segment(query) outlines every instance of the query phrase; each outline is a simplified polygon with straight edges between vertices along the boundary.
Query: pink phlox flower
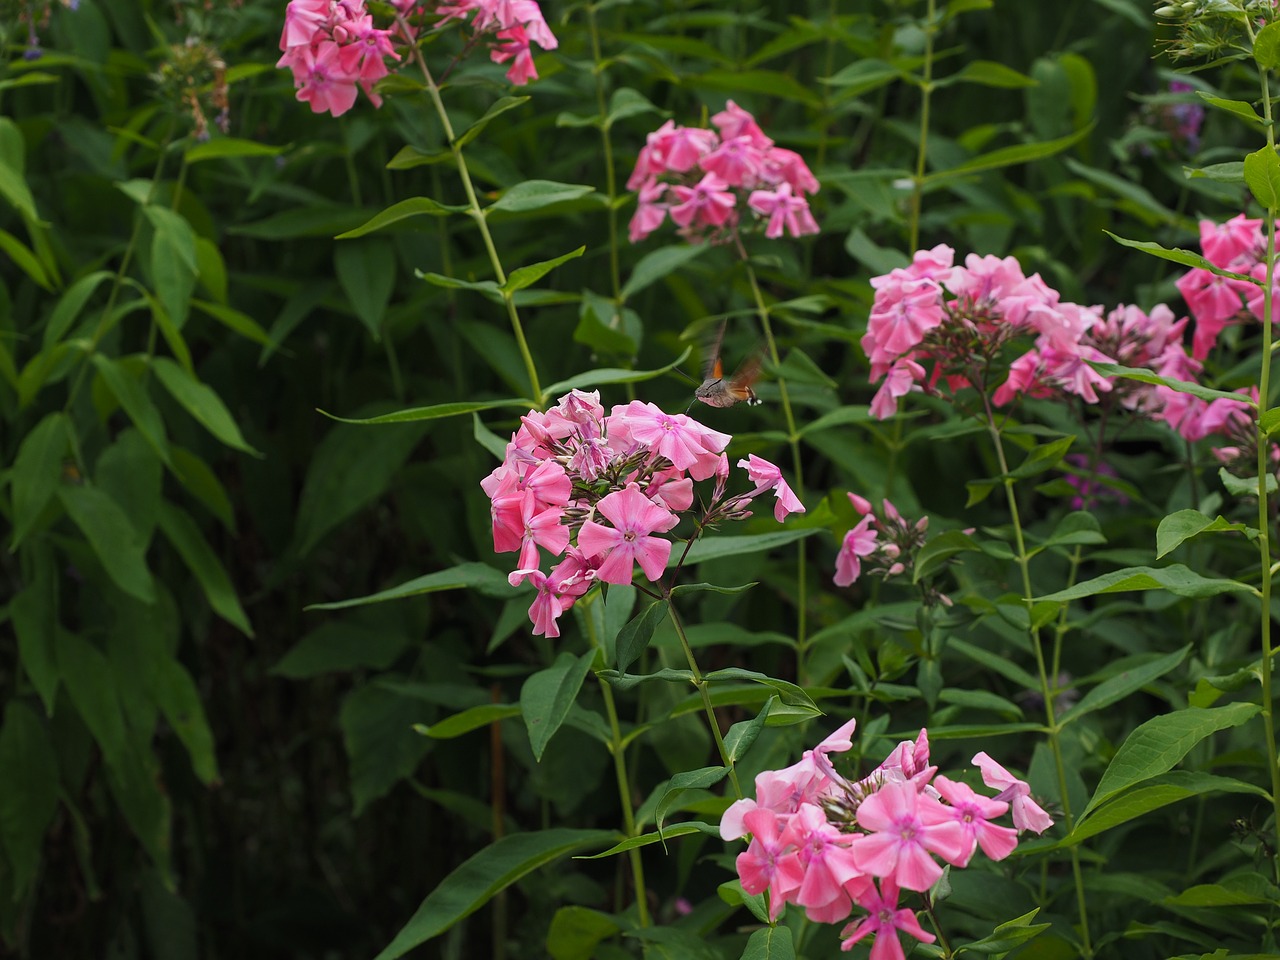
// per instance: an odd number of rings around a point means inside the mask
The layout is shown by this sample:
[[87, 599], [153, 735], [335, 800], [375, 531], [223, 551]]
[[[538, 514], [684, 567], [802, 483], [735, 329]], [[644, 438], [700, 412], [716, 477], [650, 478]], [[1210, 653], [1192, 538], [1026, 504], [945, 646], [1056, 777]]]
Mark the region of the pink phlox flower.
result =
[[714, 149], [700, 158], [698, 164], [705, 171], [713, 173], [729, 186], [750, 189], [760, 183], [765, 171], [765, 157], [763, 151], [746, 135], [725, 139]]
[[934, 279], [912, 279], [896, 272], [897, 277], [890, 276], [893, 282], [882, 285], [877, 289], [869, 317], [867, 331], [862, 340], [863, 349], [871, 363], [891, 364], [894, 360], [919, 346], [926, 333], [942, 324], [946, 316], [941, 286]]
[[678, 126], [669, 119], [659, 129], [648, 134], [645, 146], [639, 152], [636, 165], [627, 183], [628, 189], [635, 191], [650, 178], [669, 173], [684, 173], [695, 168], [702, 157], [714, 149], [718, 141], [715, 132], [704, 128]]
[[864, 517], [873, 512], [873, 508], [871, 502], [867, 499], [859, 495], [852, 492], [848, 492], [847, 497], [857, 513], [861, 516]]
[[750, 138], [758, 148], [767, 149], [773, 145], [773, 141], [763, 133], [751, 113], [740, 107], [733, 100], [728, 100], [723, 110], [711, 117], [711, 122], [719, 130], [722, 139], [732, 139], [744, 136]]
[[864, 888], [858, 899], [858, 904], [868, 911], [868, 916], [848, 926], [841, 934], [844, 939], [841, 945], [842, 951], [848, 951], [869, 934], [875, 934], [875, 940], [871, 949], [870, 960], [905, 960], [905, 955], [898, 937], [899, 930], [924, 943], [933, 943], [936, 937], [921, 928], [914, 912], [907, 908], [898, 909], [899, 885], [890, 876], [880, 880], [879, 892], [872, 886]]
[[[1265, 318], [1266, 298], [1264, 289], [1266, 278], [1266, 264], [1260, 262], [1252, 266], [1248, 273], [1263, 284], [1263, 286], [1251, 285], [1245, 288], [1246, 307], [1253, 316], [1261, 322]], [[1271, 294], [1272, 323], [1280, 321], [1280, 279], [1273, 279]]]
[[768, 461], [751, 453], [746, 459], [738, 461], [738, 467], [746, 469], [749, 477], [756, 487], [749, 495], [753, 498], [769, 490], [773, 490], [776, 498], [775, 511], [775, 519], [781, 523], [789, 513], [805, 513], [805, 508], [783, 478], [780, 468]]
[[543, 574], [539, 569], [519, 569], [510, 574], [508, 579], [514, 586], [526, 579], [538, 590], [528, 613], [534, 626], [533, 634], [554, 638], [560, 636], [557, 620], [591, 585], [589, 569], [581, 555], [571, 546], [564, 560], [553, 568], [550, 574]]
[[606, 557], [595, 573], [603, 583], [630, 584], [634, 565], [638, 563], [647, 578], [653, 582], [660, 578], [670, 557], [671, 542], [651, 535], [669, 530], [678, 523], [678, 518], [665, 508], [646, 498], [637, 485], [632, 483], [623, 490], [612, 492], [600, 500], [596, 507], [597, 513], [612, 523], [611, 528], [588, 519], [578, 532], [578, 547], [587, 558]]
[[1040, 835], [1053, 824], [1053, 819], [1030, 797], [1030, 787], [1026, 782], [1016, 778], [985, 752], [980, 752], [973, 757], [972, 762], [980, 768], [985, 785], [1000, 791], [994, 799], [998, 801], [1009, 801], [1012, 810], [1014, 825], [1017, 831], [1031, 830]]
[[837, 586], [847, 587], [859, 578], [861, 570], [861, 559], [874, 553], [877, 547], [877, 531], [871, 527], [875, 518], [871, 515], [866, 515], [845, 535], [836, 562], [836, 571], [833, 581]]
[[576, 424], [591, 431], [589, 435], [600, 436], [600, 427], [605, 415], [598, 390], [588, 391], [574, 389], [561, 398], [552, 410], [565, 420]]
[[1265, 239], [1262, 229], [1264, 222], [1260, 219], [1248, 219], [1243, 213], [1220, 225], [1206, 219], [1199, 222], [1201, 247], [1205, 258], [1219, 268], [1235, 270], [1243, 262], [1256, 260], [1261, 254], [1265, 246]]
[[769, 182], [782, 182], [790, 185], [797, 195], [811, 194], [819, 192], [820, 184], [798, 152], [774, 146], [767, 149], [765, 156], [765, 180]]
[[968, 839], [964, 827], [953, 818], [950, 810], [937, 800], [918, 791], [914, 782], [887, 783], [861, 801], [856, 813], [857, 825], [870, 832], [856, 839], [852, 847], [855, 863], [862, 872], [881, 877], [891, 876], [899, 886], [918, 891], [928, 890], [942, 874], [942, 869], [929, 854], [934, 852], [953, 864], [968, 852]]
[[675, 514], [689, 509], [694, 501], [693, 480], [675, 468], [654, 475], [647, 486], [646, 495], [652, 500], [659, 501]]
[[943, 775], [934, 779], [934, 786], [951, 807], [957, 820], [965, 829], [970, 839], [969, 851], [955, 866], [966, 867], [975, 849], [980, 845], [985, 855], [994, 860], [1004, 859], [1017, 845], [1017, 831], [1012, 828], [991, 824], [990, 820], [1003, 815], [1009, 808], [1008, 803], [978, 795], [966, 784], [950, 780]]
[[576, 474], [589, 481], [596, 479], [606, 469], [613, 458], [613, 452], [608, 441], [602, 438], [586, 438], [576, 442], [568, 465]]
[[330, 21], [333, 11], [333, 0], [292, 0], [286, 7], [284, 25], [279, 48], [284, 51], [297, 47], [305, 47], [310, 45], [317, 34], [322, 32]]
[[528, 491], [521, 496], [520, 506], [521, 540], [518, 567], [522, 569], [537, 568], [539, 560], [538, 546], [547, 549], [554, 556], [560, 555], [569, 544], [570, 529], [561, 523], [564, 513], [563, 507], [543, 505], [532, 491]]
[[544, 50], [552, 50], [558, 48], [558, 40], [547, 25], [537, 0], [508, 0], [507, 6], [509, 19], [506, 21], [509, 26], [522, 25], [530, 41]]
[[744, 890], [751, 895], [758, 895], [768, 889], [770, 893], [770, 919], [776, 921], [786, 901], [803, 883], [804, 871], [796, 852], [783, 842], [780, 836], [777, 814], [762, 808], [758, 808], [745, 814], [744, 822], [753, 838], [747, 849], [736, 858], [736, 867]]
[[[938, 278], [955, 297], [978, 310], [990, 309], [1000, 304], [1004, 313], [1003, 301], [1009, 298], [1017, 298], [1013, 313], [1020, 314], [1026, 301], [1041, 302], [1048, 288], [1034, 283], [1029, 284], [1018, 261], [1012, 257], [980, 256], [972, 253], [967, 255], [963, 265], [951, 267], [945, 275]], [[948, 248], [944, 248], [950, 260], [955, 252]], [[1021, 324], [1021, 316], [1008, 322]]]
[[529, 38], [524, 27], [517, 25], [498, 31], [495, 42], [490, 51], [490, 59], [495, 63], [502, 64], [510, 60], [511, 64], [506, 73], [507, 79], [515, 85], [524, 85], [538, 77], [531, 50]]
[[524, 528], [523, 511], [524, 497], [517, 494], [495, 497], [491, 504], [491, 518], [494, 548], [495, 553], [515, 552], [521, 550], [523, 543], [523, 532]]
[[668, 210], [668, 204], [660, 202], [666, 195], [670, 186], [657, 180], [651, 180], [640, 186], [637, 207], [629, 223], [628, 237], [632, 243], [638, 243], [659, 227], [665, 221]]
[[853, 835], [844, 833], [828, 822], [822, 808], [806, 802], [788, 820], [779, 842], [796, 847], [803, 870], [803, 880], [794, 896], [794, 902], [803, 907], [821, 910], [834, 904], [844, 910], [835, 919], [842, 919], [847, 915], [852, 903], [843, 886], [862, 873], [855, 865], [850, 851]]
[[749, 196], [748, 203], [751, 209], [769, 219], [764, 236], [774, 240], [787, 231], [794, 237], [819, 233], [820, 229], [810, 210], [808, 202], [802, 197], [793, 195], [791, 185], [784, 182], [773, 191], [755, 190]]
[[669, 209], [672, 220], [685, 229], [701, 226], [718, 227], [723, 225], [730, 219], [737, 201], [729, 189], [729, 185], [712, 173], [706, 173], [694, 187], [678, 185], [671, 187], [678, 202]]
[[1242, 311], [1241, 288], [1242, 282], [1222, 277], [1200, 268], [1194, 268], [1177, 280], [1175, 284], [1182, 295], [1196, 324], [1192, 339], [1192, 356], [1198, 360], [1203, 360], [1213, 348], [1220, 333]]
[[679, 470], [687, 471], [694, 480], [704, 480], [714, 475], [721, 453], [731, 440], [730, 436], [711, 429], [683, 414], [668, 415], [654, 404], [633, 401], [624, 407], [615, 406], [611, 418], [625, 420], [625, 428], [630, 438], [670, 461]]
[[883, 782], [912, 782], [918, 790], [923, 788], [932, 778], [938, 767], [929, 765], [930, 751], [927, 730], [922, 727], [915, 741], [901, 741], [881, 764], [873, 776]]
[[897, 413], [899, 399], [912, 392], [920, 392], [923, 388], [919, 383], [925, 379], [926, 371], [920, 364], [909, 358], [900, 358], [893, 363], [873, 398], [869, 412], [875, 419], [886, 419]]
[[298, 48], [285, 56], [296, 56], [289, 65], [293, 70], [298, 100], [309, 104], [314, 113], [330, 112], [335, 117], [347, 112], [353, 105], [357, 96], [356, 77], [346, 72], [342, 66], [341, 49], [337, 43], [325, 41], [312, 48]]

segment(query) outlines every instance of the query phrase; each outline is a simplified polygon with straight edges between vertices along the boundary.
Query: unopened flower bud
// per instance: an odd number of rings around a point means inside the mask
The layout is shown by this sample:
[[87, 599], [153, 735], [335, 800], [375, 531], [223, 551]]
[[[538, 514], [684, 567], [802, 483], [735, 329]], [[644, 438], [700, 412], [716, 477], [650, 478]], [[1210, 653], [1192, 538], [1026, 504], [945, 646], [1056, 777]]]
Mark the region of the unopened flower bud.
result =
[[865, 516], [871, 512], [872, 508], [870, 502], [866, 499], [850, 492], [848, 496], [851, 503], [860, 516]]
[[923, 533], [927, 530], [929, 521], [927, 515], [916, 522], [915, 527], [917, 532]]
[[888, 576], [895, 576], [905, 571], [905, 565], [899, 562], [892, 565], [889, 569], [887, 573]]
[[891, 559], [896, 559], [900, 554], [900, 549], [896, 544], [890, 543], [886, 543], [881, 548], [884, 555]]

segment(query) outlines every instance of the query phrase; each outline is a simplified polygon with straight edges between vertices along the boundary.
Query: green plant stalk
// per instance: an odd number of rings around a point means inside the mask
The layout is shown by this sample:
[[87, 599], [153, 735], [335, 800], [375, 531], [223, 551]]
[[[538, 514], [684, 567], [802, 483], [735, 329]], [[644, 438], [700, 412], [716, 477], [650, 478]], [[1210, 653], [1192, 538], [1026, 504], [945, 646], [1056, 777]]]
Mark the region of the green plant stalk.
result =
[[[403, 15], [397, 12], [396, 21], [407, 41], [427, 85], [427, 90], [442, 126], [470, 207], [469, 214], [478, 228], [496, 280], [500, 286], [505, 285], [507, 277], [490, 233], [484, 211], [480, 204], [461, 148], [458, 144], [446, 109], [439, 90]], [[504, 290], [502, 296], [515, 338], [526, 369], [535, 406], [542, 410], [546, 401], [512, 293]]]
[[910, 237], [909, 250], [913, 252], [919, 248], [919, 237], [923, 189], [926, 166], [926, 151], [930, 118], [931, 96], [933, 88], [932, 75], [936, 10], [936, 0], [928, 0], [925, 28], [925, 47], [922, 70], [921, 89], [922, 97], [916, 168], [912, 183], [910, 218]]
[[620, 325], [621, 294], [620, 261], [617, 216], [617, 186], [611, 138], [611, 123], [608, 118], [607, 104], [603, 77], [605, 68], [602, 62], [596, 4], [588, 4], [586, 8], [588, 17], [597, 103], [601, 121], [600, 130], [606, 181], [606, 193], [609, 201], [607, 209], [611, 290], [615, 308], [613, 323]]
[[[607, 682], [599, 680], [610, 731], [610, 742], [608, 747], [612, 757], [626, 835], [630, 838], [637, 835], [634, 812], [630, 788], [630, 780], [625, 757], [625, 749], [612, 688]], [[651, 926], [651, 921], [648, 910], [646, 887], [640, 848], [632, 848], [628, 853], [635, 892], [638, 921], [641, 927]], [[586, 617], [588, 639], [593, 649], [602, 650], [602, 645], [593, 620], [589, 613]]]
[[[1010, 475], [1002, 440], [989, 399], [984, 391], [983, 399], [987, 414], [986, 421], [998, 459], [1015, 536], [1016, 556], [1021, 575], [1024, 601], [1030, 618], [1034, 595], [1031, 583], [1029, 558], [1027, 552], [1014, 487], [1016, 482]], [[1038, 630], [1028, 624], [1028, 634], [1035, 657], [1045, 706], [1046, 723], [1051, 751], [1054, 759], [1066, 829], [1069, 834], [1074, 825], [1059, 735], [1060, 731], [1055, 715], [1054, 690], [1050, 683]], [[1087, 957], [1093, 957], [1093, 952], [1078, 847], [1073, 845], [1070, 851], [1080, 921], [1083, 953]]]
[[735, 765], [727, 750], [709, 694], [709, 684], [703, 676], [675, 607], [668, 596], [668, 609], [669, 617], [674, 627], [694, 678], [694, 684], [698, 689], [708, 720], [708, 724], [724, 766], [727, 768], [737, 799], [742, 799], [744, 795], [739, 782]]
[[[1270, 473], [1269, 457], [1271, 441], [1259, 424], [1257, 442], [1258, 545], [1261, 571], [1261, 607], [1260, 626], [1262, 650], [1261, 681], [1261, 717], [1263, 722], [1273, 805], [1273, 828], [1276, 837], [1272, 864], [1276, 877], [1280, 880], [1280, 776], [1273, 713], [1271, 611], [1272, 568], [1269, 529], [1269, 504], [1266, 480]], [[1262, 322], [1262, 352], [1259, 378], [1258, 423], [1268, 411], [1273, 338], [1273, 299], [1272, 294], [1276, 255], [1276, 207], [1267, 209], [1267, 240], [1264, 307]], [[1267, 70], [1260, 69], [1263, 108], [1268, 150], [1274, 154], [1276, 146]]]
[[[797, 590], [797, 676], [800, 682], [804, 682], [804, 657], [807, 646], [807, 593], [806, 540], [798, 541]], [[802, 501], [805, 494], [800, 440], [785, 378], [779, 375], [777, 382], [786, 423], [795, 481], [794, 492]], [[748, 259], [740, 237], [737, 237], [737, 246], [745, 266], [756, 308], [760, 318], [770, 359], [776, 368], [780, 366], [780, 357], [772, 330], [769, 309], [764, 299], [754, 270]]]

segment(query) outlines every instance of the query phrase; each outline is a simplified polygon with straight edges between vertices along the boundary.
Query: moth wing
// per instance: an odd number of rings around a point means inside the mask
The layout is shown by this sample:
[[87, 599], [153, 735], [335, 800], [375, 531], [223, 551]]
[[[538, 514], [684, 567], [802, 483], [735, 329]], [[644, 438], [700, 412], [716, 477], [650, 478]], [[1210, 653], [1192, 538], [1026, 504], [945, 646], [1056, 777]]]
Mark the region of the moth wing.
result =
[[703, 381], [721, 379], [723, 375], [723, 366], [721, 358], [721, 349], [728, 321], [724, 320], [720, 325], [713, 339], [708, 342], [706, 356], [703, 368]]

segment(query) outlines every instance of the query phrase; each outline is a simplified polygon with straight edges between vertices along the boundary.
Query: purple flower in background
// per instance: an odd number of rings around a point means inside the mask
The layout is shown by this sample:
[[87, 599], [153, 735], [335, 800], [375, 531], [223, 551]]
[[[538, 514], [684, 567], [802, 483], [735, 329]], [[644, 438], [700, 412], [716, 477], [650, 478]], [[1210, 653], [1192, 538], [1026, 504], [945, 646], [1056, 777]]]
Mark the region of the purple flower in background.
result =
[[[1167, 105], [1164, 109], [1165, 126], [1175, 145], [1180, 145], [1189, 153], [1193, 153], [1199, 148], [1200, 132], [1205, 116], [1205, 109], [1200, 103], [1176, 103]], [[1170, 93], [1189, 93], [1195, 89], [1192, 85], [1183, 81], [1171, 81], [1169, 87]]]

